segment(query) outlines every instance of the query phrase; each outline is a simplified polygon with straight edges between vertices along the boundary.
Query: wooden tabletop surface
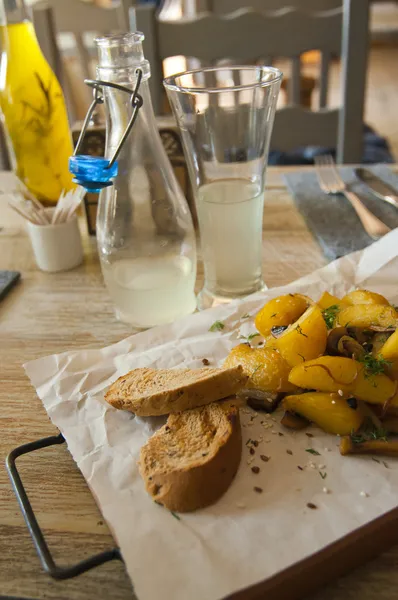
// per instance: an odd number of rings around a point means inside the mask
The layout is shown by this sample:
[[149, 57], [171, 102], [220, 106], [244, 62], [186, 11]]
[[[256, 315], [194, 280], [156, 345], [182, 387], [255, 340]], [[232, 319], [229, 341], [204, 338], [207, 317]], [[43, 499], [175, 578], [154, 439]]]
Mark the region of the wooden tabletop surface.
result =
[[[0, 269], [19, 270], [22, 276], [21, 281], [0, 304], [0, 358], [2, 383], [0, 389], [0, 454], [3, 460], [10, 450], [21, 444], [57, 433], [24, 373], [22, 363], [42, 356], [74, 349], [93, 348], [113, 343], [132, 333], [131, 328], [115, 320], [111, 302], [104, 287], [97, 257], [95, 240], [88, 237], [82, 220], [85, 255], [84, 265], [72, 271], [56, 274], [41, 273], [36, 266], [22, 220], [7, 207], [6, 196], [0, 196]], [[113, 548], [115, 544], [86, 484], [66, 448], [62, 445], [46, 449], [19, 459], [20, 472], [39, 522], [56, 561], [63, 565], [81, 560], [103, 550]], [[0, 596], [62, 600], [126, 600], [134, 597], [130, 581], [121, 562], [114, 561], [71, 580], [56, 582], [43, 572], [3, 466], [0, 471]], [[325, 264], [325, 260], [295, 207], [280, 175], [288, 169], [272, 168], [268, 172], [263, 242], [264, 278], [269, 287], [287, 283]], [[398, 592], [398, 548], [393, 548], [380, 557], [317, 593], [311, 600], [396, 600]], [[16, 181], [10, 173], [0, 173], [0, 190], [13, 191]]]

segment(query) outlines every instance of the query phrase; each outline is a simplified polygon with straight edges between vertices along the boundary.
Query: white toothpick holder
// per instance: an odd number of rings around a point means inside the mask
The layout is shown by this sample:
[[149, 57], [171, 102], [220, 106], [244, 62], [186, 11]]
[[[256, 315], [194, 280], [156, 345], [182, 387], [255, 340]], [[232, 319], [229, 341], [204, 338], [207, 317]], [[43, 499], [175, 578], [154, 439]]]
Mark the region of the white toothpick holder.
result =
[[[70, 220], [58, 224], [42, 225], [34, 224], [28, 221], [27, 228], [37, 265], [42, 271], [51, 272], [56, 272], [69, 270], [81, 264], [83, 260], [83, 251], [80, 231], [76, 214], [74, 214]], [[51, 218], [54, 209], [46, 209], [47, 215]]]

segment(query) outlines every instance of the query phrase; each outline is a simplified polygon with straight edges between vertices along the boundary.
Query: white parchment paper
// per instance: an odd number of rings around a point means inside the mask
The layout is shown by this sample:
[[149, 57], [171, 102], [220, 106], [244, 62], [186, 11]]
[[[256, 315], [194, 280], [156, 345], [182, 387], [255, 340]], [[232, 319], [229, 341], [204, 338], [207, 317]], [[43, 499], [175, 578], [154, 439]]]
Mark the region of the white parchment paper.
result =
[[[280, 414], [268, 416], [245, 409], [242, 413], [243, 444], [250, 438], [260, 441], [254, 458], [244, 445], [241, 466], [231, 487], [220, 501], [207, 509], [175, 518], [170, 512], [152, 502], [145, 490], [136, 465], [140, 448], [160, 422], [150, 419], [139, 419], [128, 413], [114, 409], [105, 403], [103, 395], [110, 383], [132, 368], [146, 366], [161, 368], [202, 366], [202, 359], [207, 358], [212, 365], [220, 365], [241, 334], [254, 332], [253, 319], [240, 319], [245, 313], [255, 314], [266, 300], [282, 293], [303, 292], [317, 300], [325, 289], [340, 296], [358, 285], [382, 293], [394, 302], [398, 302], [398, 229], [365, 250], [345, 257], [289, 285], [252, 296], [244, 301], [186, 317], [176, 323], [137, 334], [107, 348], [66, 353], [47, 357], [25, 364], [26, 371], [53, 422], [66, 438], [69, 450], [90, 486], [121, 550], [139, 600], [217, 600], [233, 592], [270, 577], [395, 507], [398, 478], [398, 463], [391, 459], [376, 464], [370, 457], [340, 457], [337, 438], [312, 427], [313, 439], [302, 432], [290, 432], [279, 424]], [[210, 333], [209, 328], [217, 318], [226, 323], [223, 332]], [[260, 466], [260, 473], [253, 474], [251, 466]], [[307, 448], [314, 448], [320, 455], [308, 454]], [[267, 463], [260, 459], [261, 453], [270, 458]], [[318, 506], [316, 510], [306, 507], [309, 502]], [[253, 486], [261, 487], [264, 493], [256, 493]]]

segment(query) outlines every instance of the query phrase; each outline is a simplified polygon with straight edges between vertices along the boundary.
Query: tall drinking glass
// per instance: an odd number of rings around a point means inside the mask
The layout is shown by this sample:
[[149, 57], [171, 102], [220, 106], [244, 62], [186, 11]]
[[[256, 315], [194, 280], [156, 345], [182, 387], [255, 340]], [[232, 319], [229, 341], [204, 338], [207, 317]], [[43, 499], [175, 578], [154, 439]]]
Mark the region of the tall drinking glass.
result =
[[166, 78], [164, 82], [168, 97], [181, 132], [185, 155], [194, 192], [198, 216], [205, 277], [204, 286], [198, 297], [198, 308], [205, 308], [251, 294], [263, 288], [262, 267], [262, 230], [265, 178], [270, 139], [282, 74], [278, 69], [262, 66], [239, 66], [235, 67], [206, 68], [190, 71]]

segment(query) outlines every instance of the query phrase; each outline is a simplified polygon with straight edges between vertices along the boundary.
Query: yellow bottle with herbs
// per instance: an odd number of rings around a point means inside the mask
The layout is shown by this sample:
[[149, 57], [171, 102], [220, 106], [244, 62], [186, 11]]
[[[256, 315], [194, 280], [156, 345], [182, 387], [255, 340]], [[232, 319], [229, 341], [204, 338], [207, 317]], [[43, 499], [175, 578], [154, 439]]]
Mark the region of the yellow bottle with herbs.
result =
[[74, 187], [68, 168], [68, 161], [73, 152], [71, 137], [63, 94], [58, 81], [42, 53], [36, 37], [33, 25], [29, 19], [23, 0], [0, 0], [0, 36], [1, 50], [0, 83], [0, 105], [13, 167], [18, 177], [34, 195], [42, 201], [49, 204], [56, 203], [63, 189], [68, 190]]

